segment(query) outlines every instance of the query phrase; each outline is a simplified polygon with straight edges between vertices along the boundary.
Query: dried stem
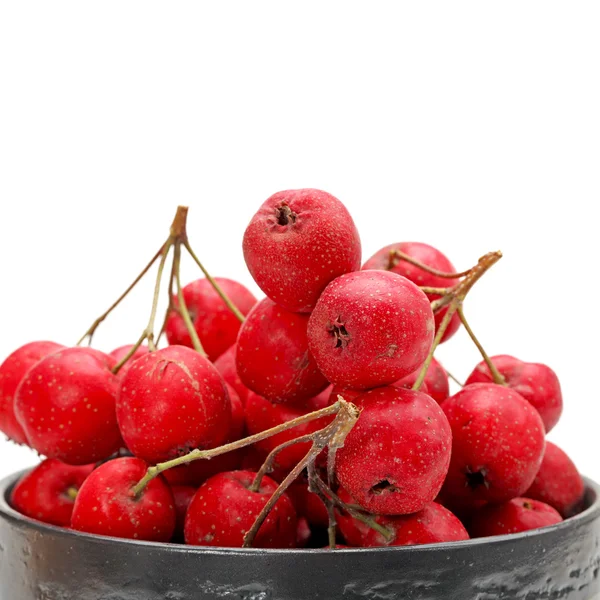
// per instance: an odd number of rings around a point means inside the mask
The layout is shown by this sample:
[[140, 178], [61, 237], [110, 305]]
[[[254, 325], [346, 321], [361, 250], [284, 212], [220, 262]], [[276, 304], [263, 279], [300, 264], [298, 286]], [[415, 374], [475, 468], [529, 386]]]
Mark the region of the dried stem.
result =
[[472, 330], [465, 317], [462, 306], [457, 309], [461, 321], [465, 329], [478, 349], [490, 372], [493, 378], [494, 383], [501, 385], [507, 385], [505, 378], [498, 370]]
[[438, 277], [452, 279], [461, 278], [467, 276], [471, 271], [470, 269], [466, 271], [451, 273], [440, 271], [427, 265], [397, 249], [395, 250], [391, 250], [390, 253], [388, 265], [388, 269], [392, 269], [401, 260], [402, 260], [420, 268], [424, 271]]
[[433, 287], [423, 286], [419, 286], [421, 290], [422, 291], [426, 294], [434, 294], [442, 296], [446, 294], [450, 291], [450, 288], [443, 288]]
[[183, 244], [186, 249], [192, 258], [196, 263], [222, 300], [238, 319], [240, 322], [244, 322], [245, 317], [226, 294], [215, 280], [207, 271], [194, 252], [187, 240], [183, 240]]
[[267, 430], [213, 449], [204, 450], [196, 449], [183, 456], [149, 467], [144, 477], [134, 487], [132, 491], [135, 496], [139, 496], [150, 481], [166, 470], [201, 459], [208, 460], [215, 457], [253, 444], [298, 426], [326, 416], [336, 415], [342, 411], [346, 412], [355, 411], [358, 415], [358, 411], [355, 406], [343, 400], [339, 400], [334, 404], [319, 410], [306, 414]]
[[[335, 514], [335, 505], [331, 498], [326, 495], [320, 487], [314, 483], [319, 477], [315, 463], [313, 463], [308, 466], [308, 486], [309, 490], [317, 495], [322, 501], [327, 508], [328, 518], [328, 544], [331, 549], [335, 548], [336, 544], [336, 536], [337, 522]], [[328, 486], [331, 489], [331, 479]], [[330, 478], [328, 472], [328, 480]]]

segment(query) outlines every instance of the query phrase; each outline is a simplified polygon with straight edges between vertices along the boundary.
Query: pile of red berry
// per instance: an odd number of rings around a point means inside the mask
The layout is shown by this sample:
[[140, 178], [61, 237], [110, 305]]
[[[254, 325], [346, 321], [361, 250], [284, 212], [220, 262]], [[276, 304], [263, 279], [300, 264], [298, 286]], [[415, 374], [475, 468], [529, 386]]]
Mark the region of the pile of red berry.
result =
[[[462, 303], [472, 286], [502, 255], [496, 251], [483, 256], [473, 268], [459, 273], [440, 251], [423, 243], [404, 242], [384, 247], [361, 266], [361, 244], [354, 222], [342, 203], [326, 192], [309, 189], [276, 193], [261, 206], [246, 229], [242, 248], [248, 269], [267, 297], [258, 302], [243, 285], [228, 279], [210, 277], [194, 253], [186, 233], [187, 209], [180, 207], [166, 242], [119, 300], [93, 323], [81, 342], [90, 341], [96, 329], [146, 272], [159, 265], [149, 322], [135, 343], [106, 353], [84, 346], [66, 347], [50, 342], [33, 342], [19, 348], [0, 365], [0, 429], [16, 443], [27, 444], [46, 459], [14, 485], [10, 501], [23, 514], [46, 523], [100, 535], [211, 546], [302, 547], [382, 546], [434, 543], [519, 532], [556, 523], [584, 508], [584, 483], [570, 458], [544, 437], [561, 417], [562, 399], [558, 378], [549, 367], [503, 355], [489, 358], [466, 321]], [[463, 325], [484, 357], [455, 395], [450, 396], [448, 374], [432, 354]], [[183, 250], [201, 267], [206, 277], [183, 287], [178, 273]], [[168, 307], [158, 337], [154, 335], [161, 284], [169, 256]], [[170, 345], [158, 349], [163, 333]]]

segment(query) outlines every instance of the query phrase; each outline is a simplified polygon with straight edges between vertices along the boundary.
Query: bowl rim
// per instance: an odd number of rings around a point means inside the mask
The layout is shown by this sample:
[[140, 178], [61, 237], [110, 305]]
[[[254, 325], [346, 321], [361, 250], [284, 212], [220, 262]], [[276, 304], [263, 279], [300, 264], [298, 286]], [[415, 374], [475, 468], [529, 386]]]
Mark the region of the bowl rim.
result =
[[[8, 500], [12, 489], [20, 477], [32, 469], [25, 469], [7, 476], [0, 480], [0, 518], [8, 522], [11, 526], [23, 529], [32, 529], [38, 532], [65, 538], [74, 538], [86, 542], [110, 546], [115, 544], [149, 550], [186, 554], [233, 555], [253, 556], [262, 555], [294, 555], [299, 557], [310, 555], [333, 554], [330, 548], [291, 548], [287, 549], [257, 548], [237, 548], [185, 545], [187, 544], [157, 542], [91, 534], [45, 523], [34, 519], [20, 513], [11, 506]], [[524, 539], [539, 538], [573, 527], [582, 526], [600, 518], [600, 485], [589, 478], [583, 477], [585, 485], [585, 496], [590, 505], [583, 511], [556, 524], [519, 533], [449, 542], [401, 546], [389, 546], [370, 548], [335, 548], [335, 554], [402, 552], [409, 553], [445, 552], [484, 545], [491, 546], [514, 543]]]

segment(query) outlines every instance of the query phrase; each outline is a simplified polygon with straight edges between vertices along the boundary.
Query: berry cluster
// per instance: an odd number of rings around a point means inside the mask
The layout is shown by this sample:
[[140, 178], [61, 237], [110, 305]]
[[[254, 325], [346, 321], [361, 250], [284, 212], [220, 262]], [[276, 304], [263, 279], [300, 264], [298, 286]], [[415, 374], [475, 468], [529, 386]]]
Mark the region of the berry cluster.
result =
[[[192, 249], [186, 233], [187, 209], [180, 206], [166, 241], [128, 289], [90, 328], [76, 347], [36, 341], [17, 349], [0, 367], [0, 429], [16, 443], [28, 445], [46, 458], [12, 488], [12, 506], [33, 519], [94, 534], [155, 541], [231, 547], [382, 546], [447, 542], [523, 531], [556, 523], [583, 509], [585, 484], [568, 455], [544, 438], [561, 416], [562, 398], [558, 378], [550, 368], [505, 355], [488, 357], [466, 320], [462, 305], [471, 288], [502, 255], [497, 251], [485, 255], [470, 269], [459, 273], [440, 251], [424, 243], [404, 242], [384, 247], [361, 266], [361, 242], [353, 220], [342, 202], [324, 191], [305, 189], [276, 193], [261, 206], [246, 229], [242, 245], [246, 265], [266, 297], [259, 301], [239, 282], [210, 276]], [[107, 353], [82, 345], [154, 265], [159, 265], [149, 321], [136, 342]], [[432, 354], [463, 325], [484, 357], [458, 392], [450, 396], [448, 374]], [[180, 278], [180, 260], [185, 250], [206, 276], [183, 287]], [[159, 334], [155, 337], [158, 301], [169, 256], [168, 305]], [[158, 348], [164, 333], [170, 345]]]

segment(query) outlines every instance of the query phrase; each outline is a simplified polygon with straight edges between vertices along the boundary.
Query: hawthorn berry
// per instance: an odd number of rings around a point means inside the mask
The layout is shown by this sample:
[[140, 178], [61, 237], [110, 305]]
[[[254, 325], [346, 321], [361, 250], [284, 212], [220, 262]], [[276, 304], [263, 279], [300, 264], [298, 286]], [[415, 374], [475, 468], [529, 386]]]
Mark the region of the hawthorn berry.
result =
[[347, 436], [343, 447], [337, 451], [336, 462], [337, 475], [341, 485], [349, 492], [362, 507], [373, 513], [395, 515], [417, 512], [434, 499], [440, 490], [448, 469], [452, 444], [451, 430], [443, 411], [433, 399], [421, 392], [388, 386], [369, 391], [354, 400], [361, 412], [357, 422]]
[[19, 444], [28, 444], [27, 439], [22, 427], [16, 417], [14, 407], [14, 399], [17, 388], [30, 368], [46, 356], [64, 348], [62, 345], [46, 341], [37, 341], [26, 344], [15, 351], [0, 365], [0, 430], [10, 439]]
[[238, 336], [236, 356], [237, 372], [244, 385], [257, 394], [275, 403], [300, 403], [318, 394], [329, 385], [327, 380], [319, 370], [308, 348], [307, 333], [308, 315], [288, 312], [266, 297], [252, 309], [241, 328]]
[[[198, 490], [188, 508], [185, 523], [185, 540], [187, 544], [205, 546], [242, 547], [245, 534], [249, 531], [258, 515], [277, 488], [277, 483], [268, 477], [263, 477], [258, 492], [250, 489], [256, 474], [250, 471], [234, 471], [215, 475], [206, 481]], [[292, 503], [288, 495], [284, 494], [277, 502], [256, 535], [253, 546], [265, 548], [290, 548], [296, 546], [297, 530], [297, 517]]]
[[116, 406], [116, 413], [123, 438], [127, 446], [134, 455], [152, 464], [171, 459], [197, 448], [213, 448], [224, 442], [231, 429], [231, 405], [226, 387], [219, 373], [208, 359], [192, 349], [182, 346], [171, 346], [151, 353], [135, 361], [122, 380]]
[[340, 275], [360, 269], [361, 245], [358, 232], [350, 215], [344, 205], [332, 195], [316, 189], [300, 189], [278, 192], [266, 200], [252, 219], [245, 232], [243, 240], [244, 257], [249, 270], [257, 284], [269, 298], [287, 310], [293, 312], [310, 312], [327, 284]]
[[16, 391], [15, 400], [16, 415], [25, 432], [30, 445], [41, 454], [74, 465], [85, 465], [105, 459], [121, 448], [122, 442], [115, 414], [115, 399], [118, 389], [118, 379], [110, 370], [115, 364], [115, 359], [95, 349], [77, 347], [62, 349], [45, 357], [29, 370]]
[[215, 368], [219, 371], [225, 382], [233, 388], [237, 393], [243, 405], [246, 403], [247, 397], [251, 390], [243, 384], [237, 372], [236, 359], [236, 349], [237, 345], [234, 344], [220, 356], [214, 363]]
[[75, 496], [83, 483], [93, 470], [93, 465], [74, 466], [63, 463], [57, 459], [51, 458], [43, 461], [20, 479], [12, 490], [10, 499], [12, 506], [22, 514], [46, 523], [65, 527], [70, 525]]
[[[183, 290], [184, 299], [196, 331], [209, 360], [214, 361], [221, 355], [235, 342], [241, 323], [219, 295], [208, 279], [198, 279], [185, 286]], [[247, 314], [256, 302], [254, 295], [244, 286], [239, 282], [229, 279], [217, 277], [213, 278], [225, 294], [239, 310], [243, 315]], [[177, 309], [179, 302], [175, 295], [173, 302], [176, 309], [170, 315], [167, 321], [165, 330], [169, 344], [193, 347], [189, 332], [185, 323]]]
[[[119, 370], [117, 376], [122, 379], [135, 360], [149, 353], [149, 348], [145, 345], [140, 345], [128, 360]], [[116, 361], [118, 363], [122, 361], [135, 346], [132, 344], [127, 344], [119, 347], [109, 353]]]
[[[249, 434], [253, 435], [285, 423], [308, 413], [324, 408], [329, 405], [330, 390], [328, 388], [320, 394], [298, 406], [278, 405], [271, 403], [257, 394], [251, 393], [248, 398], [246, 405], [246, 420]], [[324, 428], [333, 420], [332, 416], [320, 418], [298, 426], [258, 442], [254, 446], [264, 458], [280, 444], [317, 431]], [[310, 449], [312, 442], [304, 442], [295, 444], [284, 449], [277, 454], [273, 463], [274, 467], [282, 470], [289, 471], [303, 458]]]
[[[498, 355], [491, 358], [492, 362], [505, 379], [508, 386], [517, 392], [531, 404], [538, 412], [542, 418], [546, 431], [549, 432], [556, 424], [561, 416], [563, 404], [561, 388], [558, 378], [554, 371], [544, 364], [534, 363], [528, 363], [508, 355]], [[493, 382], [493, 378], [485, 362], [481, 362], [476, 367], [467, 380], [465, 385], [482, 382], [486, 383]]]
[[512, 534], [556, 524], [563, 520], [560, 514], [549, 505], [539, 501], [522, 497], [516, 497], [501, 504], [485, 506], [474, 513], [469, 521], [469, 531], [473, 538]]
[[167, 483], [160, 477], [152, 479], [140, 495], [136, 498], [133, 488], [146, 474], [148, 466], [143, 460], [133, 457], [125, 457], [112, 460], [101, 465], [90, 474], [81, 487], [76, 498], [70, 526], [75, 530], [100, 535], [160, 542], [167, 542], [173, 537], [176, 521], [176, 512], [172, 493]]
[[584, 481], [574, 463], [564, 451], [551, 442], [547, 441], [542, 462], [533, 482], [524, 494], [525, 497], [540, 501], [550, 505], [560, 513], [565, 518], [573, 515], [580, 507], [583, 501], [585, 490]]
[[330, 382], [354, 389], [365, 389], [392, 383], [418, 369], [424, 362], [432, 346], [434, 331], [434, 320], [429, 300], [419, 288], [407, 279], [394, 273], [382, 271], [361, 271], [341, 276], [331, 282], [320, 297], [308, 323], [308, 345], [320, 370]]
[[[429, 267], [445, 273], [456, 273], [455, 268], [446, 256], [441, 252], [428, 244], [417, 242], [400, 242], [402, 243], [388, 245], [381, 249], [365, 262], [362, 268], [364, 270], [379, 269], [389, 271], [404, 276], [418, 286], [445, 288], [453, 287], [459, 283], [459, 279], [441, 277], [430, 273], [417, 266], [398, 257], [394, 252], [399, 251]], [[460, 327], [460, 318], [456, 312], [451, 319], [441, 341], [443, 343], [452, 337]], [[445, 315], [447, 309], [443, 308], [435, 314], [436, 331]], [[436, 294], [426, 294], [431, 301], [441, 297]]]
[[316, 494], [310, 491], [308, 487], [308, 482], [306, 478], [302, 476], [290, 486], [286, 492], [292, 501], [299, 517], [304, 517], [310, 525], [324, 528], [328, 526], [329, 521], [327, 508], [321, 498]]
[[443, 402], [441, 406], [448, 419], [452, 432], [452, 453], [450, 467], [441, 494], [444, 505], [459, 511], [479, 507], [489, 502], [499, 503], [523, 494], [533, 481], [542, 461], [545, 443], [543, 423], [537, 411], [515, 391], [500, 385], [479, 383], [466, 386], [456, 394]]
[[[197, 488], [189, 485], [172, 485], [170, 486], [173, 497], [176, 514], [176, 519], [175, 530], [173, 536], [173, 540], [177, 542], [183, 542], [184, 538], [184, 528], [186, 513], [191, 501], [197, 490]], [[170, 470], [165, 471], [167, 474]]]

